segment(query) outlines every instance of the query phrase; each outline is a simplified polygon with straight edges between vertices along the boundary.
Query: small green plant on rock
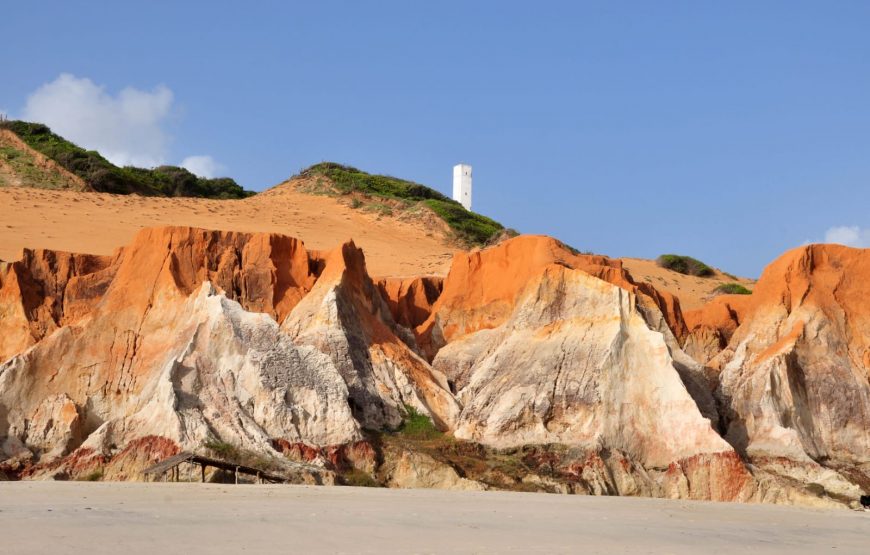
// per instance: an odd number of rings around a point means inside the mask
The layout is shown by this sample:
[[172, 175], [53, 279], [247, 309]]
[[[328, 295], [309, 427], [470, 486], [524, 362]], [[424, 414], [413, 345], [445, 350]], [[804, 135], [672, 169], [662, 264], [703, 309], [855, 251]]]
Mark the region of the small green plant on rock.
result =
[[282, 468], [277, 460], [268, 456], [236, 446], [213, 437], [211, 437], [203, 442], [203, 448], [207, 450], [213, 456], [227, 462], [234, 463], [264, 470], [273, 470]]
[[714, 291], [715, 293], [726, 294], [731, 294], [748, 295], [753, 292], [739, 283], [726, 283], [718, 286]]
[[210, 451], [215, 455], [223, 459], [229, 460], [233, 460], [238, 458], [240, 454], [238, 448], [231, 444], [212, 437], [208, 439], [203, 443], [203, 447]]
[[435, 426], [431, 419], [427, 416], [419, 412], [415, 407], [405, 405], [406, 417], [398, 431], [399, 434], [408, 439], [417, 440], [426, 440], [437, 439], [443, 435]]

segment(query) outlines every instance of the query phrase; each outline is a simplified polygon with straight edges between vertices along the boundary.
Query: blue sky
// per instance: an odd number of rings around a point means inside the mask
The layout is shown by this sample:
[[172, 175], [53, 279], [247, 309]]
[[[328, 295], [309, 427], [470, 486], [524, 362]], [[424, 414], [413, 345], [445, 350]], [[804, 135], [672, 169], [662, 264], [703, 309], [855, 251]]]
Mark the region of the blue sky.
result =
[[753, 276], [783, 251], [809, 241], [833, 240], [870, 247], [870, 2], [332, 2], [106, 2], [16, 2], [4, 7], [4, 54], [0, 83], [0, 108], [15, 116], [38, 115], [123, 160], [202, 164], [202, 173], [227, 173], [248, 188], [263, 190], [316, 161], [331, 160], [415, 180], [449, 192], [452, 165], [463, 160], [474, 166], [474, 209], [523, 232], [552, 234], [580, 249], [616, 256], [654, 257], [665, 252], [690, 254], [728, 271]]

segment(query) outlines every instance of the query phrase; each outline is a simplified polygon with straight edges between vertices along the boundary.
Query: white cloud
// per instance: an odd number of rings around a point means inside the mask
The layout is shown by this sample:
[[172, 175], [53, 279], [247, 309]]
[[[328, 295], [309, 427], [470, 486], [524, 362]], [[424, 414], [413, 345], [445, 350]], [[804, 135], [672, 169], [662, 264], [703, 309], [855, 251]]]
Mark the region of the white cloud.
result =
[[[165, 127], [171, 114], [174, 98], [172, 91], [164, 85], [157, 86], [151, 92], [128, 87], [113, 95], [89, 79], [64, 73], [52, 82], [44, 84], [28, 96], [21, 119], [43, 123], [60, 135], [85, 148], [98, 151], [115, 165], [126, 166], [153, 167], [167, 163], [171, 138]], [[181, 165], [197, 175], [211, 177], [225, 170], [223, 166], [207, 155], [185, 157]]]
[[870, 248], [870, 229], [863, 229], [857, 226], [841, 226], [828, 229], [825, 235], [825, 243], [836, 243], [853, 247], [864, 248]]
[[44, 123], [62, 136], [88, 149], [97, 150], [116, 165], [133, 165], [151, 167], [164, 163], [167, 157], [170, 138], [164, 127], [173, 103], [173, 92], [162, 84], [149, 92], [127, 87], [114, 96], [88, 79], [64, 73], [52, 82], [42, 85], [28, 97], [21, 117], [26, 120]]
[[210, 178], [216, 177], [225, 170], [224, 166], [215, 161], [211, 156], [205, 155], [196, 155], [185, 158], [181, 163], [181, 167], [185, 168], [194, 174], [201, 177]]

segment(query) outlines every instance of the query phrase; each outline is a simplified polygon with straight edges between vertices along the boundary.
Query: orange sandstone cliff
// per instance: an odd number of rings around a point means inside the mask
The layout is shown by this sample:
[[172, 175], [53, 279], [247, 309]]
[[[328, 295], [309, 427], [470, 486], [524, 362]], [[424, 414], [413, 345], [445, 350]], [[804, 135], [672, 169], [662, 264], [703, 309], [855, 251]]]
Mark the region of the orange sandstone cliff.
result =
[[831, 245], [810, 245], [786, 253], [765, 270], [727, 347], [710, 362], [721, 373], [718, 394], [725, 403], [726, 438], [748, 458], [798, 480], [817, 482], [833, 493], [848, 497], [855, 494], [855, 483], [866, 492], [870, 485], [870, 278], [870, 250]]
[[702, 363], [707, 363], [726, 347], [737, 328], [743, 320], [753, 299], [750, 295], [719, 295], [700, 308], [684, 312], [684, 317], [687, 328], [687, 332], [683, 347], [686, 353]]
[[[372, 280], [362, 251], [351, 241], [330, 251], [309, 251], [301, 241], [276, 234], [220, 232], [174, 227], [145, 229], [111, 257], [27, 250], [20, 261], [0, 265], [0, 468], [18, 477], [81, 476], [99, 466], [113, 479], [134, 479], [143, 466], [182, 450], [197, 450], [214, 439], [281, 461], [315, 481], [330, 482], [329, 468], [350, 464], [369, 472], [379, 468], [389, 486], [488, 488], [423, 453], [369, 444], [371, 430], [394, 431], [415, 411], [476, 453], [522, 449], [529, 468], [547, 468], [561, 476], [563, 491], [704, 499], [832, 504], [853, 503], [868, 482], [870, 290], [870, 251], [816, 245], [793, 251], [769, 267], [750, 298], [721, 297], [684, 317], [677, 298], [635, 281], [621, 263], [601, 256], [575, 255], [553, 238], [522, 235], [485, 250], [456, 254], [447, 278], [412, 277]], [[285, 456], [317, 464], [298, 466]]]

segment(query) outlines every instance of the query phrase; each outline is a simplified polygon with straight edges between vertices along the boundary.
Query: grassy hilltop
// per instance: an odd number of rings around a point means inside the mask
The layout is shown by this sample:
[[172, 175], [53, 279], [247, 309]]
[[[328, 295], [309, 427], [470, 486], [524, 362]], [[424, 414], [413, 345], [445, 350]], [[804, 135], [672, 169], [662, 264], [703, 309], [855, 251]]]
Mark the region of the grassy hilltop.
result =
[[[28, 148], [0, 144], [0, 159], [28, 186], [44, 188], [67, 188], [69, 177], [64, 182], [64, 176], [43, 167], [35, 160], [40, 154], [79, 179], [93, 191], [125, 195], [129, 194], [166, 197], [195, 197], [217, 199], [242, 199], [256, 194], [244, 189], [231, 178], [204, 179], [179, 166], [162, 166], [151, 169], [115, 166], [98, 152], [85, 149], [52, 132], [46, 125], [21, 121], [0, 122], [0, 128], [14, 133]], [[434, 189], [418, 183], [390, 176], [370, 174], [353, 167], [332, 162], [323, 162], [303, 170], [299, 176], [315, 178], [324, 185], [311, 192], [354, 196], [367, 199], [387, 212], [393, 210], [384, 203], [399, 203], [403, 210], [428, 209], [445, 222], [461, 242], [469, 246], [483, 245], [506, 229], [501, 224], [489, 218], [467, 210], [459, 203]]]
[[255, 194], [245, 190], [232, 179], [227, 177], [210, 179], [199, 177], [183, 168], [172, 166], [162, 166], [151, 169], [115, 166], [96, 151], [86, 150], [54, 133], [46, 125], [21, 121], [0, 122], [0, 128], [9, 130], [19, 137], [25, 144], [80, 178], [95, 191], [118, 194], [137, 194], [147, 196], [182, 197], [196, 197], [220, 199], [239, 199]]
[[496, 221], [465, 209], [460, 203], [429, 187], [418, 183], [390, 176], [369, 174], [353, 167], [332, 162], [326, 162], [310, 166], [299, 174], [306, 177], [323, 177], [329, 181], [334, 191], [341, 194], [360, 193], [369, 197], [398, 200], [413, 205], [421, 203], [430, 209], [438, 216], [445, 221], [457, 236], [469, 245], [482, 245], [504, 230], [504, 226]]

